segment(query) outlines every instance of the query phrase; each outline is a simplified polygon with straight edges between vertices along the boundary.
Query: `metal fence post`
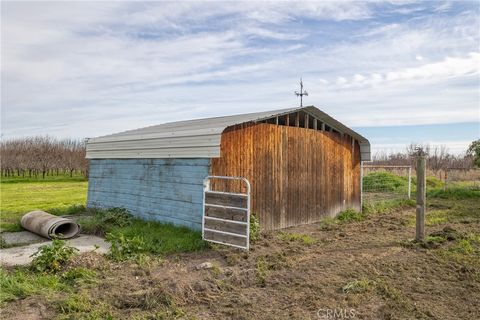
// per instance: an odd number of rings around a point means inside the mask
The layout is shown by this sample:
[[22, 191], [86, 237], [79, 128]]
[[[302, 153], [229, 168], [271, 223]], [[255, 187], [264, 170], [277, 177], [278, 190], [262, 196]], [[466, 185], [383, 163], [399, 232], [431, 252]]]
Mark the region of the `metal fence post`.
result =
[[360, 195], [360, 213], [364, 212], [363, 211], [363, 174], [364, 176], [363, 167], [363, 161], [360, 161]]
[[412, 169], [413, 168], [409, 167], [408, 176], [408, 198], [411, 199], [411, 177]]
[[420, 150], [417, 155], [416, 167], [417, 179], [417, 191], [416, 204], [416, 241], [423, 241], [425, 236], [425, 222], [426, 200], [426, 160], [425, 155]]

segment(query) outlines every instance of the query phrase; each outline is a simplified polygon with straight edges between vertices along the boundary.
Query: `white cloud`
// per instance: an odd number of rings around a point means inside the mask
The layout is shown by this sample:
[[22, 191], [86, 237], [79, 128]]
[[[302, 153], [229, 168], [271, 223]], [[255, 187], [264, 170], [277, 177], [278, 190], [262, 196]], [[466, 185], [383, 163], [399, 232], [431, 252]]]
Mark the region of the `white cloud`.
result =
[[336, 79], [342, 79], [338, 84], [344, 85], [357, 86], [360, 84], [365, 86], [379, 84], [382, 80], [386, 82], [415, 81], [429, 80], [430, 79], [437, 81], [448, 78], [455, 77], [459, 77], [473, 75], [478, 75], [480, 72], [480, 52], [470, 52], [467, 57], [457, 58], [447, 57], [442, 61], [422, 65], [415, 67], [406, 68], [389, 71], [384, 74], [375, 73], [371, 75], [369, 80], [364, 76], [360, 74], [353, 75], [351, 82], [348, 82], [345, 77], [339, 77]]

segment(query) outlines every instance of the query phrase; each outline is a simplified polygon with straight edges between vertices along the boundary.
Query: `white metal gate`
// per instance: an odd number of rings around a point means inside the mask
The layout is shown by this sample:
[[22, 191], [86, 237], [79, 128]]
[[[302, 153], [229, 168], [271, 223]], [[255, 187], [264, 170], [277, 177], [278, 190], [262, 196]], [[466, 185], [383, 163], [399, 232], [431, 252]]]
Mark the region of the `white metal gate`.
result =
[[[246, 178], [240, 177], [216, 176], [207, 176], [204, 180], [203, 207], [202, 230], [202, 238], [207, 241], [213, 242], [249, 250], [250, 216], [250, 183]], [[247, 193], [237, 193], [211, 190], [211, 179], [230, 180], [237, 180], [245, 183]]]

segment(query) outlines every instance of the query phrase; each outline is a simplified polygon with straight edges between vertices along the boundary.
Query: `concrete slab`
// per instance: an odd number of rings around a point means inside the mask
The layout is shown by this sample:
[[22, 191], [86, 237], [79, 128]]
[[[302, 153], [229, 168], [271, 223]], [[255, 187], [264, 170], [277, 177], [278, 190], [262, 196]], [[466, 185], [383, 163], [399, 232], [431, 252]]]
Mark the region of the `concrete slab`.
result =
[[[51, 240], [44, 241], [46, 242], [35, 243], [24, 246], [12, 247], [13, 248], [0, 249], [0, 264], [5, 266], [26, 265], [30, 263], [33, 259], [32, 255], [37, 251], [40, 246], [51, 244]], [[80, 235], [79, 237], [72, 239], [66, 241], [67, 245], [77, 248], [79, 253], [93, 251], [103, 254], [109, 252], [110, 244], [100, 237], [89, 235]]]
[[9, 246], [16, 246], [35, 243], [46, 242], [50, 240], [35, 234], [28, 231], [21, 231], [19, 232], [6, 232], [0, 233], [0, 237], [3, 238], [5, 244]]

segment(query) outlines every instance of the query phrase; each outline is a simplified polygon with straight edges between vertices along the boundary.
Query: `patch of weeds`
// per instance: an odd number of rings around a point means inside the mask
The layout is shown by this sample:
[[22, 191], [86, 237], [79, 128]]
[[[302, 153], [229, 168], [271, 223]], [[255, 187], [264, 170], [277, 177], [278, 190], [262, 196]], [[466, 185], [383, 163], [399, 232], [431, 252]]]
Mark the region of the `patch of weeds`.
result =
[[381, 201], [367, 202], [363, 204], [362, 212], [364, 215], [377, 214], [386, 214], [391, 213], [397, 210], [409, 207], [413, 207], [416, 205], [416, 201], [412, 199], [395, 199], [391, 200], [385, 200]]
[[402, 304], [406, 305], [406, 303], [405, 299], [401, 293], [401, 292], [384, 281], [382, 280], [378, 280], [378, 278], [375, 282], [375, 285], [378, 292], [383, 296], [389, 299]]
[[[425, 219], [425, 224], [430, 226], [432, 225], [436, 225], [443, 224], [447, 222], [448, 222], [449, 216], [448, 218], [449, 214], [453, 211], [449, 210], [433, 210], [431, 211], [427, 211], [427, 213]], [[415, 223], [416, 222], [412, 223], [415, 224]]]
[[349, 209], [342, 211], [337, 215], [337, 219], [343, 223], [347, 223], [351, 222], [360, 221], [364, 220], [366, 217], [366, 215], [352, 209]]
[[449, 188], [445, 190], [441, 189], [435, 189], [427, 191], [427, 197], [432, 198], [450, 199], [454, 200], [473, 199], [480, 199], [480, 190], [473, 189], [462, 187], [455, 187], [453, 188]]
[[310, 236], [305, 234], [293, 233], [280, 232], [278, 235], [278, 238], [283, 241], [290, 242], [300, 242], [300, 243], [308, 246], [313, 244], [315, 243], [315, 239]]
[[260, 287], [264, 287], [266, 286], [267, 272], [268, 269], [267, 264], [265, 257], [262, 256], [256, 259], [256, 282]]
[[87, 293], [81, 292], [83, 293], [74, 294], [70, 295], [67, 299], [57, 303], [57, 308], [62, 314], [67, 316], [68, 319], [88, 319], [95, 320], [106, 319], [104, 320], [114, 319], [114, 318], [108, 305], [102, 302], [96, 301], [88, 297]]
[[480, 254], [480, 234], [470, 233], [466, 235], [461, 239], [453, 246], [449, 248], [449, 251], [461, 254], [466, 255]]
[[238, 264], [239, 262], [239, 256], [237, 254], [231, 253], [225, 257], [226, 262], [228, 266], [233, 266]]
[[379, 171], [377, 172], [372, 172], [363, 177], [363, 185], [365, 190], [381, 190], [382, 192], [403, 191], [408, 189], [408, 178], [396, 175], [392, 173], [384, 171]]
[[[93, 216], [80, 219], [79, 223], [86, 233], [101, 235], [113, 234], [109, 237], [120, 238], [121, 234], [124, 238], [124, 243], [138, 237], [143, 244], [143, 251], [147, 253], [158, 254], [162, 255], [167, 254], [200, 250], [207, 247], [207, 242], [203, 241], [200, 232], [184, 227], [175, 226], [171, 224], [160, 223], [155, 221], [149, 221], [133, 218], [127, 210], [122, 208], [113, 208], [106, 210], [95, 209]], [[138, 240], [132, 241], [138, 243]]]
[[115, 297], [114, 306], [119, 309], [126, 309], [155, 310], [155, 315], [151, 317], [147, 317], [147, 319], [174, 319], [184, 317], [185, 313], [176, 304], [172, 296], [165, 292], [163, 288], [159, 287], [147, 289], [129, 293], [119, 292]]
[[19, 221], [18, 222], [8, 223], [2, 222], [1, 227], [2, 231], [9, 232], [19, 232], [24, 230]]
[[140, 237], [136, 236], [131, 238], [127, 238], [124, 234], [119, 234], [107, 233], [106, 240], [111, 243], [111, 247], [109, 252], [108, 257], [114, 261], [119, 261], [134, 260], [139, 259], [145, 250], [145, 243]]
[[46, 295], [58, 291], [68, 291], [68, 287], [60, 281], [59, 277], [52, 274], [43, 274], [32, 272], [24, 268], [18, 268], [12, 272], [8, 272], [0, 268], [0, 303], [13, 300], [26, 298], [28, 296], [39, 293]]
[[[158, 311], [153, 315], [150, 317], [147, 318], [149, 319], [157, 319], [161, 320], [166, 319], [172, 319], [185, 318], [186, 316], [185, 312], [175, 304], [173, 304], [165, 307], [161, 309], [163, 310]], [[197, 318], [190, 318], [192, 319], [196, 319]]]
[[[432, 226], [450, 223], [460, 223], [467, 224], [480, 222], [480, 216], [478, 213], [480, 209], [480, 201], [473, 199], [456, 200], [434, 199], [427, 201], [429, 207], [426, 212], [425, 223], [428, 226]], [[411, 226], [415, 225], [415, 216], [411, 216], [408, 220], [409, 225]]]
[[249, 237], [251, 242], [253, 243], [257, 241], [259, 239], [260, 235], [260, 225], [259, 220], [256, 215], [252, 214], [250, 216], [250, 232]]
[[0, 249], [6, 248], [10, 247], [9, 246], [6, 242], [2, 235], [0, 233]]
[[73, 215], [87, 212], [89, 210], [84, 206], [86, 205], [78, 204], [74, 204], [69, 206], [61, 208], [52, 208], [45, 210], [48, 212], [54, 215], [60, 216], [65, 215]]
[[406, 241], [399, 243], [403, 246], [409, 248], [415, 248], [420, 247], [428, 249], [434, 249], [438, 248], [443, 244], [449, 241], [453, 241], [458, 239], [462, 237], [456, 230], [446, 225], [442, 230], [433, 232], [427, 236], [425, 238], [423, 241], [411, 240], [413, 241]]
[[[442, 188], [446, 184], [435, 176], [427, 176], [426, 179], [426, 185], [427, 189], [432, 188], [430, 189]], [[412, 185], [415, 185], [416, 187], [416, 177], [412, 177], [415, 179], [412, 179]]]
[[276, 252], [278, 253], [269, 254], [262, 256], [257, 257], [256, 262], [256, 283], [263, 288], [266, 284], [267, 277], [269, 272], [275, 270], [280, 270], [285, 268], [289, 268], [291, 266], [291, 262], [287, 256], [284, 252]]
[[419, 244], [420, 246], [428, 249], [432, 249], [440, 247], [440, 245], [446, 242], [446, 240], [444, 237], [440, 236], [432, 236], [430, 235], [425, 237], [424, 241], [420, 242]]
[[78, 221], [82, 226], [82, 230], [86, 233], [100, 235], [104, 235], [109, 232], [118, 227], [125, 227], [131, 224], [133, 220], [133, 218], [129, 211], [123, 208], [111, 208], [106, 210], [98, 209], [91, 209], [93, 216], [83, 218]]
[[325, 217], [327, 218], [323, 218], [320, 222], [320, 230], [328, 231], [331, 230], [335, 229], [338, 222], [339, 221], [334, 218], [330, 217]]
[[345, 293], [362, 293], [370, 290], [375, 287], [375, 282], [371, 280], [364, 278], [360, 279], [349, 282], [344, 286], [342, 287], [342, 291]]
[[96, 272], [83, 267], [79, 267], [77, 268], [71, 269], [63, 273], [61, 276], [63, 282], [71, 286], [87, 283], [88, 284], [95, 283]]
[[78, 249], [66, 245], [64, 240], [54, 239], [50, 245], [45, 245], [40, 247], [37, 252], [31, 256], [35, 256], [31, 264], [32, 268], [37, 271], [42, 272], [49, 272], [54, 273], [58, 272], [65, 263], [73, 256]]
[[212, 274], [214, 277], [218, 277], [221, 273], [221, 271], [220, 267], [216, 264], [212, 264], [212, 266], [210, 270]]
[[162, 255], [168, 254], [201, 250], [207, 247], [207, 242], [203, 241], [201, 236], [201, 232], [191, 230], [190, 228], [175, 226], [171, 224], [165, 224], [153, 221], [146, 221], [138, 219], [134, 219], [130, 225], [123, 227], [116, 228], [112, 233], [118, 234], [122, 234], [127, 238], [131, 239], [138, 236], [144, 243], [145, 252]]
[[456, 230], [449, 226], [447, 226], [442, 229], [442, 230], [434, 232], [433, 232], [428, 236], [430, 237], [434, 237], [443, 239], [448, 241], [452, 241], [457, 239], [461, 237], [461, 233], [460, 235]]
[[473, 277], [476, 281], [480, 281], [480, 259], [478, 258], [480, 255], [480, 233], [469, 233], [454, 241], [450, 246], [434, 251], [435, 255], [445, 261], [452, 262], [459, 265], [459, 270], [462, 274], [462, 277], [469, 276]]
[[379, 278], [372, 280], [363, 278], [346, 283], [346, 285], [342, 287], [342, 291], [347, 294], [359, 294], [371, 291], [373, 291], [384, 298], [387, 302], [389, 304], [398, 310], [401, 310], [416, 314], [418, 313], [415, 307], [401, 291], [395, 288], [390, 285], [384, 280]]

